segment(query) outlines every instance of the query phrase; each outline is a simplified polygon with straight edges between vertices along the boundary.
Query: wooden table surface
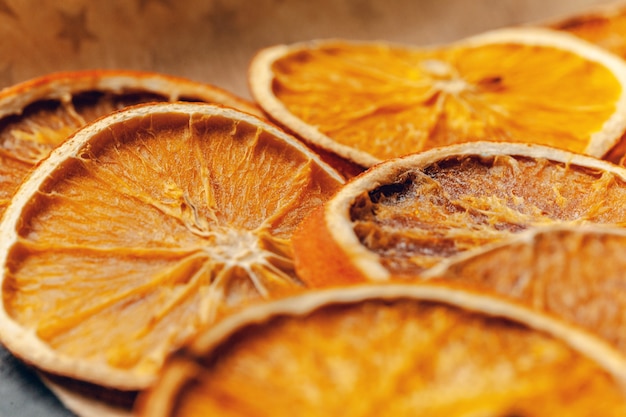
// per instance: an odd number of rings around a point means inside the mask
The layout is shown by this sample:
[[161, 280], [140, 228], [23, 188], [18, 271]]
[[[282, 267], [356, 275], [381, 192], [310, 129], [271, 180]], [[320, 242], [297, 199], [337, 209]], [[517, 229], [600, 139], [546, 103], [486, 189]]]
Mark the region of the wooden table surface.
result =
[[111, 0], [99, 2], [83, 0], [0, 0], [0, 87], [53, 71], [89, 68], [125, 68], [161, 71], [215, 84], [249, 99], [246, 78], [247, 65], [257, 49], [274, 44], [330, 37], [370, 40], [377, 39], [421, 45], [445, 42], [493, 28], [549, 20], [611, 3], [605, 0], [317, 0]]

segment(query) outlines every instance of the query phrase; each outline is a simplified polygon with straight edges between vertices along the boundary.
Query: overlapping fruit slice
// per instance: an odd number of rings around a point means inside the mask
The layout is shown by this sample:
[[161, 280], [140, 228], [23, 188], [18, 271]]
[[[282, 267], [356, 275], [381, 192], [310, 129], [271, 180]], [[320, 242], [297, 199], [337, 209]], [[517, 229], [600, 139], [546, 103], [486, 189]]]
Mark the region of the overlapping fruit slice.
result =
[[475, 36], [450, 45], [422, 48], [379, 43], [363, 43], [333, 40], [275, 46], [260, 51], [250, 64], [250, 82], [253, 97], [270, 117], [316, 146], [367, 167], [383, 160], [444, 145], [480, 140], [537, 143], [601, 157], [617, 142], [626, 128], [626, 64], [619, 58], [601, 48], [565, 33], [547, 29], [519, 28], [499, 30]]
[[138, 415], [143, 416], [292, 416], [296, 409], [299, 416], [341, 415], [346, 416], [533, 416], [557, 415], [580, 416], [621, 416], [626, 410], [626, 392], [623, 385], [626, 367], [622, 356], [598, 339], [564, 323], [496, 298], [446, 287], [419, 285], [363, 285], [345, 289], [323, 290], [252, 307], [228, 318], [200, 336], [189, 347], [170, 358], [160, 379], [138, 402]]
[[[626, 5], [622, 3], [613, 3], [600, 8], [596, 8], [555, 22], [550, 22], [548, 26], [555, 29], [567, 32], [601, 47], [623, 58], [626, 58]], [[626, 149], [626, 138], [624, 136], [605, 156], [606, 159], [623, 165], [625, 163]]]
[[239, 111], [201, 103], [164, 103], [132, 107], [99, 119], [85, 127], [60, 146], [34, 170], [15, 195], [0, 226], [0, 254], [2, 293], [0, 316], [0, 339], [15, 355], [48, 371], [120, 389], [138, 389], [152, 382], [165, 356], [214, 320], [223, 310], [301, 288], [292, 266], [291, 233], [302, 217], [337, 190], [344, 180], [300, 142], [258, 118]]
[[236, 108], [254, 114], [261, 114], [255, 106], [215, 86], [158, 73], [122, 70], [88, 70], [82, 71], [57, 73], [30, 80], [5, 89], [0, 92], [0, 213], [4, 211], [13, 193], [32, 167], [77, 129], [99, 117], [127, 106], [146, 102], [183, 101], [208, 102]]
[[537, 145], [477, 142], [440, 148], [391, 160], [377, 165], [347, 184], [335, 196], [303, 222], [293, 239], [297, 270], [301, 279], [314, 286], [332, 285], [342, 282], [389, 280], [393, 276], [414, 276], [432, 267], [442, 260], [461, 252], [504, 239], [529, 228], [554, 224], [609, 224], [621, 227], [626, 226], [626, 169], [591, 157]]
[[560, 20], [550, 23], [550, 27], [558, 30], [565, 31], [599, 46], [612, 52], [621, 57], [626, 57], [626, 7], [623, 3], [615, 2], [615, 3], [576, 14]]
[[624, 274], [626, 263], [623, 253], [626, 249], [626, 233], [621, 229], [579, 226], [575, 228], [557, 227], [537, 229], [521, 234], [518, 238], [462, 254], [443, 262], [423, 275], [421, 279], [432, 278], [445, 279], [485, 291], [495, 292], [518, 300], [538, 311], [543, 311], [578, 325], [601, 336], [626, 355], [626, 335], [623, 330], [626, 323], [626, 278]]

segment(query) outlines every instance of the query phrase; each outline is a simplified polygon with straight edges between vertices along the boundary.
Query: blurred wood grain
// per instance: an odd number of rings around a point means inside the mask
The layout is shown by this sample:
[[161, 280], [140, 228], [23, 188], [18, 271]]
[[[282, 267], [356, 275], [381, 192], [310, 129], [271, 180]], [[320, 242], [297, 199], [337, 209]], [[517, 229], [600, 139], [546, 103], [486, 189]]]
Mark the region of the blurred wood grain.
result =
[[160, 71], [212, 83], [244, 97], [249, 97], [246, 80], [247, 66], [254, 53], [263, 46], [319, 38], [340, 38], [370, 40], [384, 40], [420, 45], [442, 43], [493, 28], [555, 19], [612, 3], [605, 0], [349, 0], [342, 1], [326, 0], [307, 1], [297, 0], [110, 0], [103, 2], [84, 0], [0, 0], [0, 87], [54, 71], [90, 68], [125, 68]]

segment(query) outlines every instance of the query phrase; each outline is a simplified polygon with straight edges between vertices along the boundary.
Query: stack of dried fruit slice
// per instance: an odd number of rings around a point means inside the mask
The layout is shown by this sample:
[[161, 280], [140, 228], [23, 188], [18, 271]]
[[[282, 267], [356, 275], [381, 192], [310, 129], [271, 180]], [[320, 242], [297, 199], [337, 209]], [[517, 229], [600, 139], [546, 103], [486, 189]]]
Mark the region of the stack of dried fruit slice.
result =
[[[113, 71], [57, 74], [0, 91], [0, 164], [3, 219], [0, 223], [0, 341], [20, 358], [46, 372], [57, 393], [77, 401], [74, 378], [88, 388], [120, 394], [127, 409], [136, 391], [157, 384], [141, 397], [138, 412], [143, 415], [293, 415], [337, 415], [490, 415], [563, 414], [578, 416], [626, 414], [626, 345], [620, 334], [622, 299], [606, 295], [622, 283], [617, 262], [590, 272], [588, 260], [600, 253], [616, 256], [626, 244], [626, 233], [571, 228], [520, 234], [541, 226], [599, 224], [622, 228], [626, 223], [626, 169], [595, 158], [615, 149], [626, 130], [626, 63], [611, 53], [562, 31], [522, 28], [485, 33], [447, 46], [427, 48], [339, 41], [322, 41], [263, 49], [252, 62], [249, 75], [252, 94], [268, 117], [306, 141], [312, 149], [261, 118], [256, 106], [211, 86], [157, 74]], [[316, 287], [410, 278], [411, 284], [364, 285], [304, 292], [304, 286]], [[570, 273], [564, 260], [575, 255], [585, 267]], [[346, 177], [370, 169], [347, 183], [325, 160], [331, 161]], [[580, 298], [589, 303], [583, 310], [574, 310]], [[601, 284], [593, 281], [599, 272], [608, 276]], [[545, 292], [556, 292], [560, 297], [542, 298]]]
[[296, 409], [299, 416], [339, 415], [346, 416], [392, 415], [397, 416], [525, 416], [529, 415], [620, 416], [626, 414], [626, 364], [624, 357], [596, 338], [564, 323], [496, 298], [441, 286], [379, 285], [313, 292], [257, 306], [227, 318], [170, 359], [159, 382], [140, 399], [138, 410], [140, 416], [293, 416]]
[[526, 28], [490, 32], [441, 47], [420, 48], [380, 43], [360, 43], [344, 41], [323, 41], [271, 47], [261, 51], [251, 63], [249, 82], [253, 96], [268, 116], [315, 146], [366, 167], [387, 159], [444, 145], [478, 140], [537, 143], [600, 157], [615, 145], [626, 129], [626, 64], [616, 56], [564, 32]]
[[0, 311], [0, 341], [19, 357], [44, 370], [111, 387], [128, 390], [144, 388], [154, 380], [165, 357], [218, 317], [221, 310], [301, 289], [293, 268], [290, 237], [299, 220], [343, 185], [343, 179], [300, 142], [257, 117], [235, 110], [202, 103], [164, 103], [131, 107], [96, 120], [73, 135], [32, 171], [9, 204], [0, 228], [3, 238], [0, 244], [2, 303]]
[[446, 258], [481, 245], [505, 239], [527, 228], [560, 223], [574, 224], [595, 223], [626, 227], [626, 169], [594, 158], [538, 145], [474, 142], [436, 149], [391, 160], [377, 165], [347, 184], [323, 206], [305, 220], [294, 237], [296, 267], [300, 278], [314, 287], [341, 283], [388, 280], [395, 276], [413, 276], [421, 273]]

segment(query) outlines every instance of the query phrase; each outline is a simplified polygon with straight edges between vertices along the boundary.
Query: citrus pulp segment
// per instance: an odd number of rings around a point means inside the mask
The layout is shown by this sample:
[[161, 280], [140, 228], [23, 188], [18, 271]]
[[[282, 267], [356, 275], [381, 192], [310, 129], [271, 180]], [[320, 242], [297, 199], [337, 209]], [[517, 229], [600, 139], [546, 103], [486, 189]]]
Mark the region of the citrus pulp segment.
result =
[[249, 70], [249, 81], [252, 95], [269, 117], [294, 132], [307, 141], [366, 167], [387, 159], [440, 146], [478, 140], [536, 143], [601, 156], [617, 142], [626, 129], [626, 64], [619, 58], [601, 48], [562, 32], [535, 28], [515, 28], [489, 32], [445, 46], [422, 48], [382, 43], [362, 43], [339, 40], [329, 40], [270, 47], [260, 51], [252, 61]]
[[0, 212], [4, 210], [15, 190], [33, 166], [78, 128], [99, 117], [127, 106], [144, 102], [183, 101], [194, 101], [209, 102], [237, 108], [254, 114], [261, 114], [252, 104], [214, 86], [181, 78], [158, 73], [123, 70], [87, 70], [49, 74], [0, 90], [0, 188]]
[[475, 142], [435, 149], [383, 162], [348, 183], [321, 208], [316, 210], [304, 220], [293, 238], [297, 272], [303, 280], [313, 286], [375, 280], [388, 280], [393, 276], [415, 276], [451, 256], [489, 243], [505, 239], [528, 228], [554, 224], [608, 224], [622, 227], [626, 225], [626, 172], [623, 168], [598, 159], [538, 145], [483, 142]]
[[626, 264], [623, 253], [626, 248], [626, 233], [621, 229], [594, 227], [581, 227], [571, 228], [554, 226], [525, 232], [517, 238], [465, 253], [447, 260], [423, 274], [422, 279], [443, 279], [484, 291], [495, 292], [518, 300], [537, 311], [542, 311], [576, 324], [602, 337], [626, 355], [626, 337], [623, 332], [626, 327], [626, 293], [622, 290], [626, 285], [624, 274]]
[[298, 290], [301, 285], [293, 269], [290, 235], [303, 216], [331, 196], [343, 183], [342, 177], [294, 138], [258, 118], [239, 111], [201, 103], [164, 103], [132, 107], [106, 116], [84, 127], [59, 147], [34, 170], [15, 195], [1, 224], [0, 260], [3, 303], [0, 312], [0, 338], [14, 354], [46, 370], [116, 388], [131, 389], [145, 386], [153, 379], [165, 356], [195, 334], [198, 328], [210, 324], [221, 311], [257, 300]]
[[171, 357], [157, 383], [140, 397], [137, 408], [140, 416], [162, 417], [210, 415], [231, 416], [289, 416], [297, 409], [300, 416], [338, 415], [347, 416], [513, 416], [566, 414], [571, 416], [618, 415], [625, 412], [624, 357], [598, 339], [564, 323], [497, 298], [441, 286], [417, 285], [365, 285], [339, 289], [317, 291], [256, 306], [229, 317], [197, 338], [187, 348]]

